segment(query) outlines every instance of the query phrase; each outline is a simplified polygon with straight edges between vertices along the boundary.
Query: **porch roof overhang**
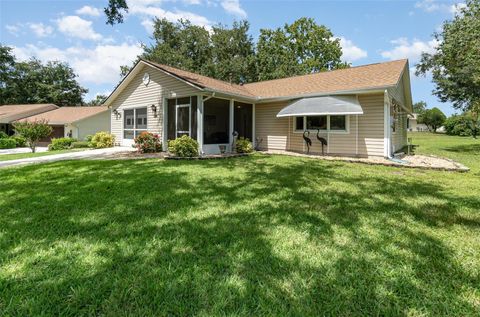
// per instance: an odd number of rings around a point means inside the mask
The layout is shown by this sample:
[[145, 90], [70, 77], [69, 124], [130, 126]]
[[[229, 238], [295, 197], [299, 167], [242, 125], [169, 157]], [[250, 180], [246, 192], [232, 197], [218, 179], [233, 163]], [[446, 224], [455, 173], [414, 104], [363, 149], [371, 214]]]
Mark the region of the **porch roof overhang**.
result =
[[323, 97], [304, 98], [294, 101], [280, 111], [277, 115], [277, 117], [294, 117], [303, 116], [326, 115], [354, 115], [363, 114], [363, 110], [356, 96], [321, 96]]

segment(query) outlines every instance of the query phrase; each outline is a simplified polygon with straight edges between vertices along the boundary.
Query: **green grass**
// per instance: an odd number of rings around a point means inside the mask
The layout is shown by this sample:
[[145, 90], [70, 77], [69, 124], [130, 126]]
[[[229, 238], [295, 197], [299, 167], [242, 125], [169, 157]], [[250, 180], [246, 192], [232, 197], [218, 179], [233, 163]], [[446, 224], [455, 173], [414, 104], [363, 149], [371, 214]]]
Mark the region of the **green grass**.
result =
[[5, 161], [21, 159], [28, 158], [46, 156], [65, 153], [83, 151], [89, 149], [82, 148], [78, 148], [80, 149], [75, 149], [61, 150], [42, 152], [28, 153], [6, 154], [4, 154], [0, 155], [0, 161]]
[[[346, 316], [386, 315], [433, 316], [478, 316], [480, 309], [480, 180], [478, 159], [474, 159], [478, 143], [470, 139], [414, 135], [422, 151], [450, 154], [473, 168], [471, 173], [429, 171], [316, 160], [293, 157], [257, 155], [227, 160], [209, 161], [120, 160], [116, 161], [67, 161], [0, 170], [0, 315], [46, 315], [79, 316], [83, 315], [132, 316], [164, 315], [307, 316], [337, 315]], [[451, 151], [449, 143], [464, 145], [463, 152]]]

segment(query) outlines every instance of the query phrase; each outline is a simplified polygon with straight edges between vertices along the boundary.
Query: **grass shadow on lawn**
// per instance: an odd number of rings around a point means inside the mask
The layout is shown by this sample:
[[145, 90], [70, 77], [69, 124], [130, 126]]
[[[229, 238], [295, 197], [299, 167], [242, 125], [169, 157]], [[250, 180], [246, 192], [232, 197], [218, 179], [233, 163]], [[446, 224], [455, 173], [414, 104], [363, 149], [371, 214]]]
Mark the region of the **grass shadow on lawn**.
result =
[[471, 154], [480, 153], [480, 144], [469, 144], [465, 145], [462, 145], [452, 146], [444, 148], [445, 151], [462, 153], [463, 154]]
[[7, 314], [116, 315], [325, 315], [402, 315], [409, 314], [448, 315], [453, 312], [463, 315], [474, 315], [477, 308], [464, 294], [479, 287], [480, 278], [460, 265], [453, 249], [434, 232], [459, 227], [474, 231], [480, 228], [478, 215], [470, 216], [459, 210], [474, 210], [480, 203], [478, 197], [455, 197], [438, 185], [421, 179], [386, 176], [388, 168], [379, 168], [379, 173], [372, 173], [372, 168], [294, 158], [256, 156], [222, 161], [87, 161], [65, 162], [2, 171], [0, 207], [0, 263], [3, 272], [0, 276], [0, 306]]

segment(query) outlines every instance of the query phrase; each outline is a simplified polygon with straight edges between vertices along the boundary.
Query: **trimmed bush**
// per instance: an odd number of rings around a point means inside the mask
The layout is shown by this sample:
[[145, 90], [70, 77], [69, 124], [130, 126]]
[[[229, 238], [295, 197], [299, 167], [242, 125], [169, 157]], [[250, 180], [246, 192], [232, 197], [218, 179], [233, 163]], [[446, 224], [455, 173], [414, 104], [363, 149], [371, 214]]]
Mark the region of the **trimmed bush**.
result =
[[96, 148], [104, 148], [113, 147], [114, 145], [115, 140], [115, 136], [107, 132], [102, 131], [97, 133], [92, 137], [90, 144], [91, 147]]
[[63, 137], [65, 138], [53, 138], [51, 143], [48, 147], [49, 151], [62, 150], [69, 149], [71, 146], [73, 142], [77, 141], [76, 139], [67, 137]]
[[71, 144], [71, 148], [88, 148], [90, 147], [90, 143], [86, 141], [76, 141]]
[[7, 149], [16, 148], [16, 143], [14, 139], [10, 138], [0, 138], [0, 149]]
[[9, 137], [8, 136], [5, 132], [1, 131], [0, 132], [0, 139], [4, 139]]
[[198, 156], [198, 142], [186, 135], [183, 136], [174, 140], [170, 140], [168, 144], [168, 148], [169, 152], [176, 156], [181, 157], [193, 157]]
[[162, 149], [162, 144], [160, 141], [158, 134], [154, 134], [147, 132], [142, 132], [141, 134], [134, 139], [135, 145], [136, 149], [137, 147], [138, 152], [145, 153], [149, 153], [160, 152]]
[[87, 142], [91, 142], [93, 137], [93, 135], [87, 135], [84, 140]]
[[241, 137], [236, 140], [235, 147], [237, 153], [250, 153], [254, 151], [253, 146], [249, 139]]
[[19, 135], [15, 135], [10, 137], [11, 139], [15, 140], [16, 144], [16, 147], [25, 147], [26, 145], [26, 139], [23, 137]]

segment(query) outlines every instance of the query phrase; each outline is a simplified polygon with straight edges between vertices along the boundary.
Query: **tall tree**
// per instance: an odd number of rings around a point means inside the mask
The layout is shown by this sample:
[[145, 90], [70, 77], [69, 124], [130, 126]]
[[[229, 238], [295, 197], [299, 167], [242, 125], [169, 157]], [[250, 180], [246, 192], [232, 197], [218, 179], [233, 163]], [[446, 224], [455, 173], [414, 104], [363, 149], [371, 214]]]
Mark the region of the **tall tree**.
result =
[[148, 47], [144, 47], [144, 52], [142, 57], [155, 62], [207, 75], [213, 75], [210, 69], [212, 59], [209, 33], [205, 28], [193, 25], [187, 20], [180, 20], [176, 23], [173, 23], [165, 19], [155, 19], [153, 37], [154, 43]]
[[84, 105], [89, 106], [101, 106], [105, 100], [106, 100], [108, 96], [101, 94], [97, 95], [96, 94], [95, 98], [85, 103], [87, 104]]
[[[2, 60], [6, 60], [8, 63], [0, 63], [2, 68], [2, 81], [0, 84], [0, 104], [54, 103], [59, 106], [71, 106], [82, 105], [83, 101], [83, 95], [89, 91], [82, 87], [76, 80], [77, 76], [68, 64], [61, 62], [55, 61], [44, 64], [37, 59], [33, 58], [25, 62], [17, 62], [9, 50], [4, 47], [0, 46], [0, 52], [2, 52]], [[3, 74], [3, 68], [7, 70]], [[13, 57], [13, 64], [10, 62]]]
[[214, 77], [223, 80], [238, 83], [255, 81], [257, 77], [255, 62], [255, 53], [253, 39], [248, 33], [250, 24], [246, 21], [239, 22], [234, 22], [231, 28], [221, 25], [214, 26], [211, 36], [212, 52]]
[[107, 17], [107, 22], [105, 23], [112, 25], [119, 23], [123, 23], [124, 15], [124, 14], [128, 13], [128, 6], [126, 2], [126, 0], [109, 0], [107, 7], [104, 8], [104, 13], [105, 13]]
[[420, 101], [413, 104], [413, 112], [417, 114], [422, 114], [426, 111], [427, 107], [427, 105], [425, 101]]
[[248, 35], [249, 25], [247, 21], [234, 22], [231, 28], [221, 25], [214, 26], [210, 33], [206, 28], [194, 25], [186, 19], [173, 23], [165, 19], [154, 19], [153, 44], [144, 48], [143, 58], [160, 63], [220, 79], [237, 83], [256, 80], [255, 57], [254, 43], [252, 37]]
[[439, 108], [435, 107], [434, 108], [425, 110], [423, 114], [421, 114], [418, 118], [418, 122], [424, 124], [428, 127], [430, 131], [435, 133], [437, 129], [441, 127], [445, 121], [446, 117], [444, 113], [439, 109]]
[[480, 0], [467, 0], [464, 6], [452, 21], [447, 21], [443, 23], [441, 32], [434, 33], [435, 38], [439, 44], [433, 54], [424, 53], [419, 63], [416, 68], [416, 75], [424, 75], [431, 71], [433, 81], [435, 84], [434, 94], [443, 102], [449, 101], [453, 103], [454, 108], [466, 111], [470, 111], [475, 124], [479, 121], [480, 107]]
[[12, 92], [8, 89], [6, 89], [9, 82], [11, 82], [11, 77], [14, 71], [15, 63], [15, 59], [12, 53], [12, 49], [7, 46], [0, 45], [0, 106], [3, 102], [1, 101], [7, 100]]
[[314, 19], [308, 18], [300, 18], [290, 25], [285, 24], [283, 28], [278, 28], [274, 30], [266, 29], [261, 29], [257, 49], [257, 66], [260, 80], [273, 79], [322, 71], [348, 67], [347, 63], [341, 61], [342, 51], [339, 39], [334, 38], [333, 34], [326, 26], [317, 24]]

